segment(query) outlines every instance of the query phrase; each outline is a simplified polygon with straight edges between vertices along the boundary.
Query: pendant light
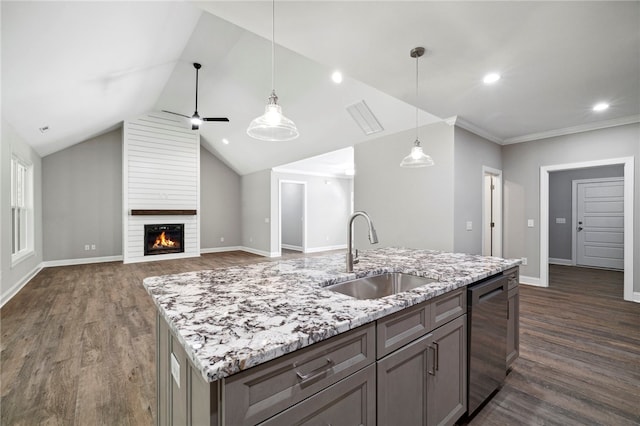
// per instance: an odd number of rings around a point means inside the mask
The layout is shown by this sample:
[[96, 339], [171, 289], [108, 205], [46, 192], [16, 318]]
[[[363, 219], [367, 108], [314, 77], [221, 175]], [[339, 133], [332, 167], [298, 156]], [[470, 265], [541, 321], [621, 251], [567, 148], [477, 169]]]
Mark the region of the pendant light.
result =
[[278, 98], [275, 91], [275, 0], [272, 0], [272, 36], [271, 45], [272, 67], [271, 71], [272, 77], [272, 92], [268, 99], [268, 103], [265, 108], [265, 113], [252, 121], [247, 129], [247, 134], [253, 138], [266, 141], [285, 141], [292, 140], [298, 137], [299, 133], [294, 122], [283, 115], [281, 107], [277, 102]]
[[420, 57], [424, 55], [425, 51], [424, 47], [417, 47], [411, 50], [410, 55], [411, 57], [416, 59], [416, 133], [416, 137], [413, 148], [411, 150], [410, 154], [404, 158], [400, 164], [401, 167], [408, 168], [413, 168], [426, 167], [434, 165], [433, 159], [428, 155], [424, 153], [418, 136], [418, 61]]

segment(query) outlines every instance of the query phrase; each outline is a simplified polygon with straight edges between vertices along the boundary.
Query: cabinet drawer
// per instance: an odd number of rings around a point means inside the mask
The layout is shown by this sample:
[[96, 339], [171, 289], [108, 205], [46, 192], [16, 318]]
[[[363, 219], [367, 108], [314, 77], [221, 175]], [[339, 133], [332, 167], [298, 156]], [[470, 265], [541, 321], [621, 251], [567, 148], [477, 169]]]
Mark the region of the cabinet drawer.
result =
[[315, 425], [352, 426], [356, 425], [367, 426], [376, 426], [376, 374], [375, 365], [372, 364], [287, 410], [260, 424], [266, 426], [297, 425]]
[[520, 268], [516, 267], [503, 272], [503, 275], [507, 276], [508, 280], [508, 290], [510, 290], [518, 286], [519, 284], [519, 269]]
[[259, 423], [280, 412], [375, 361], [375, 324], [369, 324], [298, 351], [242, 372], [225, 379], [224, 410], [225, 423], [232, 425], [246, 425]]
[[467, 291], [466, 287], [447, 293], [436, 298], [431, 303], [431, 328], [434, 329], [456, 318], [461, 315], [466, 313], [467, 305], [466, 299]]
[[377, 321], [377, 341], [376, 345], [377, 355], [377, 360], [408, 343], [426, 334], [432, 329], [431, 322], [431, 305], [429, 301], [419, 305], [406, 309], [386, 317]]

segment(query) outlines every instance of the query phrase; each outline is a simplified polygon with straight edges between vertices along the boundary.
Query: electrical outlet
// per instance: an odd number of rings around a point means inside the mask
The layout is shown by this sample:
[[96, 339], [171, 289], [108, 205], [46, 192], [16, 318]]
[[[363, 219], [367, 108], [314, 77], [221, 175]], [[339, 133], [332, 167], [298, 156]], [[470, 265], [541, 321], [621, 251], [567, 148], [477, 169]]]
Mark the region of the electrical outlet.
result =
[[534, 226], [534, 219], [528, 219], [527, 224], [528, 227], [533, 228]]
[[84, 250], [86, 251], [90, 250], [90, 246], [91, 245], [87, 244], [84, 246]]
[[220, 237], [220, 242], [224, 242], [224, 237]]
[[249, 239], [249, 242], [253, 242], [253, 238], [251, 236]]
[[96, 250], [96, 245], [94, 244], [91, 245], [91, 250]]
[[522, 265], [527, 265], [527, 263], [528, 259], [525, 257], [524, 257], [520, 260], [522, 260]]
[[466, 230], [468, 231], [472, 231], [473, 227], [472, 229], [472, 221], [467, 221], [466, 224]]

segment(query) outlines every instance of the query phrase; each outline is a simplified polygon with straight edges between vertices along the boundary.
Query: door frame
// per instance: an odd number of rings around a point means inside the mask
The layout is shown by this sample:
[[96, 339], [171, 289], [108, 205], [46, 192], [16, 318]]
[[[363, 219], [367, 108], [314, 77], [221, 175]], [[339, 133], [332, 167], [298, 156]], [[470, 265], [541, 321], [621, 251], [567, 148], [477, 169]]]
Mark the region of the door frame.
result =
[[302, 253], [307, 253], [307, 181], [300, 181], [284, 179], [279, 179], [278, 188], [278, 256], [282, 256], [282, 184], [298, 184], [302, 185], [303, 193], [303, 215], [302, 238]]
[[600, 178], [578, 179], [572, 180], [572, 248], [571, 261], [573, 266], [577, 265], [577, 231], [576, 233], [577, 225], [577, 204], [578, 200], [577, 193], [577, 188], [578, 184], [606, 182], [622, 181], [624, 187], [624, 177], [610, 177], [608, 178]]
[[634, 156], [626, 157], [543, 166], [540, 167], [540, 237], [540, 263], [539, 267], [540, 275], [539, 281], [536, 285], [543, 287], [549, 287], [549, 272], [548, 261], [549, 243], [548, 239], [549, 227], [549, 172], [567, 170], [619, 164], [624, 165], [624, 236], [625, 240], [624, 251], [624, 300], [640, 302], [640, 297], [634, 300], [633, 284], [634, 272], [633, 268], [634, 236], [633, 220], [634, 216]]
[[[482, 165], [482, 175], [481, 179], [482, 185], [482, 224], [481, 253], [484, 253], [485, 242], [487, 237], [485, 229], [486, 219], [485, 213], [486, 193], [485, 178], [488, 174], [494, 177], [499, 181], [496, 187], [496, 192], [493, 194], [499, 197], [498, 204], [499, 208], [494, 213], [494, 222], [496, 225], [494, 228], [494, 236], [499, 246], [498, 250], [495, 249], [493, 255], [500, 257], [503, 255], [503, 223], [502, 219], [503, 215], [503, 185], [502, 170], [497, 169]], [[494, 253], [497, 251], [498, 255]]]

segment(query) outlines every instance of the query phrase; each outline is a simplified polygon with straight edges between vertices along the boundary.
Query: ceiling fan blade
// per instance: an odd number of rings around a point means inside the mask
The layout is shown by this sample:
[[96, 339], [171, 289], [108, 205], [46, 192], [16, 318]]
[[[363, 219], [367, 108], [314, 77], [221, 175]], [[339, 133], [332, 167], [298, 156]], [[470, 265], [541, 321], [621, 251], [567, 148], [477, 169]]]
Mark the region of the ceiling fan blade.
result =
[[223, 122], [227, 122], [230, 120], [226, 117], [203, 117], [205, 118], [201, 118], [201, 120], [206, 121]]
[[188, 118], [191, 118], [191, 116], [189, 116], [182, 114], [169, 111], [165, 110], [162, 110], [162, 112], [164, 112], [180, 116]]

